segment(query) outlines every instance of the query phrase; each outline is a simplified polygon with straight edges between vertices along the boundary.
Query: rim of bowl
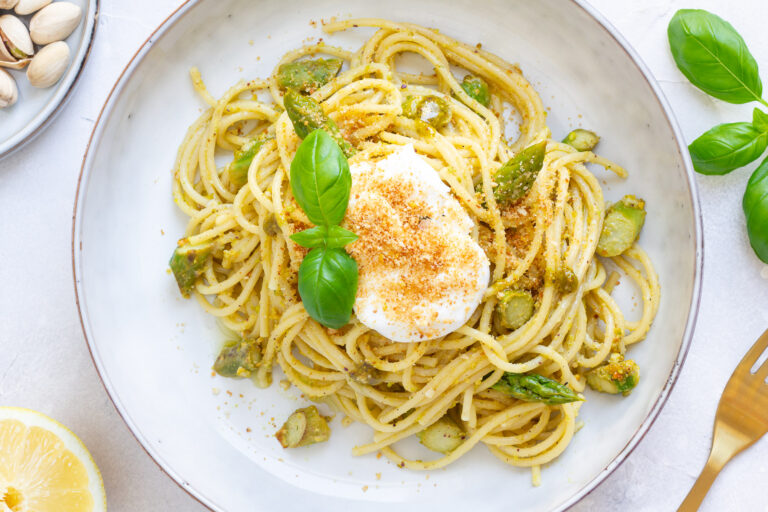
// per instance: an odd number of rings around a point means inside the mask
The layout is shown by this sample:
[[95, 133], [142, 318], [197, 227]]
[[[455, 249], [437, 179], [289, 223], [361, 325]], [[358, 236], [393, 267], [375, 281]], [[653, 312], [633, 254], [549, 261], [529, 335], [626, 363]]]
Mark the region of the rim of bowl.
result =
[[[701, 301], [701, 283], [704, 261], [703, 231], [699, 195], [689, 154], [676, 118], [660, 87], [647, 66], [638, 54], [620, 33], [602, 14], [584, 0], [569, 0], [593, 18], [627, 55], [651, 88], [668, 124], [674, 135], [678, 153], [684, 164], [693, 216], [695, 260], [692, 290], [687, 318], [680, 348], [667, 380], [646, 417], [627, 443], [603, 470], [568, 499], [552, 510], [560, 512], [570, 508], [589, 494], [623, 463], [645, 436], [664, 406], [675, 383], [690, 348]], [[79, 239], [80, 207], [84, 199], [81, 195], [81, 187], [88, 174], [92, 144], [100, 139], [103, 128], [102, 118], [111, 111], [118, 96], [128, 79], [158, 38], [163, 35], [202, 0], [185, 0], [152, 32], [131, 58], [112, 87], [95, 123], [84, 155], [78, 180], [73, 212], [72, 235], [72, 260], [76, 302], [80, 322], [90, 355], [105, 389], [116, 410], [142, 448], [165, 474], [199, 503], [213, 511], [224, 511], [216, 503], [196, 489], [172, 468], [153, 448], [125, 409], [105, 372], [89, 334], [81, 301], [83, 293], [79, 269], [80, 253], [82, 243]]]
[[43, 132], [59, 114], [69, 102], [83, 72], [91, 52], [95, 38], [100, 10], [100, 0], [88, 0], [88, 11], [84, 17], [86, 21], [84, 29], [84, 41], [78, 48], [77, 60], [72, 64], [76, 69], [76, 73], [69, 78], [69, 83], [63, 82], [53, 96], [31, 122], [26, 125], [15, 135], [0, 144], [0, 160], [4, 159], [22, 148]]

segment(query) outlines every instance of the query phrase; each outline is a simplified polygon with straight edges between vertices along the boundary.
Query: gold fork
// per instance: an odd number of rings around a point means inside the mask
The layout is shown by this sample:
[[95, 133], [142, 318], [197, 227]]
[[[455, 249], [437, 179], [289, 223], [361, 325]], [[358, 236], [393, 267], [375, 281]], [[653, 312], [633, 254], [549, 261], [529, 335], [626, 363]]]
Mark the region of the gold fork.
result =
[[697, 481], [679, 508], [677, 512], [693, 512], [697, 510], [720, 471], [731, 458], [754, 443], [768, 431], [768, 385], [765, 381], [768, 376], [768, 359], [753, 374], [751, 370], [768, 346], [768, 330], [766, 330], [746, 354], [734, 371], [724, 390], [719, 403], [715, 419], [712, 446], [709, 458]]

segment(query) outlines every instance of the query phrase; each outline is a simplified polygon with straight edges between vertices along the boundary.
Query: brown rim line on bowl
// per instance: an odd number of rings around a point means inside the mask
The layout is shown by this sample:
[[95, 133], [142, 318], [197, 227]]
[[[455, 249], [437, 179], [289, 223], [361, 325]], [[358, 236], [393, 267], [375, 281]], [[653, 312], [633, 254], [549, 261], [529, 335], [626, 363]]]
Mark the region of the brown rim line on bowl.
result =
[[[701, 282], [704, 249], [702, 235], [702, 224], [699, 200], [692, 167], [684, 139], [673, 114], [659, 86], [639, 56], [619, 33], [599, 12], [581, 0], [569, 0], [596, 21], [602, 30], [616, 42], [645, 80], [664, 114], [669, 128], [674, 134], [678, 155], [684, 164], [690, 202], [692, 206], [693, 244], [695, 251], [694, 272], [688, 314], [681, 344], [674, 363], [662, 389], [645, 418], [628, 442], [606, 467], [555, 510], [565, 510], [577, 503], [594, 489], [621, 464], [640, 442], [653, 424], [673, 388], [689, 349], [700, 304]], [[73, 273], [79, 317], [92, 359], [106, 390], [119, 414], [141, 446], [163, 471], [196, 500], [212, 510], [221, 510], [211, 500], [197, 491], [170, 467], [168, 463], [153, 449], [128, 414], [104, 373], [100, 359], [95, 355], [92, 341], [89, 337], [81, 305], [82, 293], [77, 257], [82, 249], [82, 242], [78, 243], [78, 224], [83, 180], [94, 140], [100, 128], [103, 117], [111, 108], [118, 92], [132, 72], [156, 41], [179, 20], [203, 0], [187, 0], [165, 19], [136, 52], [123, 70], [112, 88], [95, 124], [84, 156], [79, 177], [73, 214], [72, 237], [72, 251]]]

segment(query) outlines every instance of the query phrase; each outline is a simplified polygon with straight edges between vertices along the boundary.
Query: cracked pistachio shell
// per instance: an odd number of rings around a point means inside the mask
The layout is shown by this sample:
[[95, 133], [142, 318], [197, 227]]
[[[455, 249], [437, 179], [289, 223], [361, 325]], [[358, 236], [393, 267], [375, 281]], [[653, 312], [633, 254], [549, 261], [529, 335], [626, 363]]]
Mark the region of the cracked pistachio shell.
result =
[[4, 108], [12, 105], [18, 100], [18, 90], [14, 78], [9, 73], [2, 69], [0, 69], [0, 108]]
[[15, 10], [16, 14], [21, 15], [28, 15], [33, 13], [41, 9], [47, 5], [51, 3], [51, 0], [18, 0], [15, 6]]
[[31, 61], [27, 70], [27, 77], [31, 85], [38, 88], [47, 88], [52, 86], [59, 81], [66, 70], [69, 63], [70, 51], [68, 46], [64, 41], [59, 41], [50, 44], [42, 48]]
[[79, 6], [69, 2], [55, 2], [43, 8], [32, 17], [29, 28], [32, 41], [39, 45], [44, 45], [66, 39], [75, 29], [79, 25], [82, 15], [82, 10]]
[[[26, 26], [20, 19], [12, 15], [7, 14], [0, 17], [0, 32], [4, 38], [19, 50], [28, 56], [34, 55], [34, 47]], [[13, 60], [21, 60], [14, 57]], [[6, 46], [6, 53], [9, 49]]]

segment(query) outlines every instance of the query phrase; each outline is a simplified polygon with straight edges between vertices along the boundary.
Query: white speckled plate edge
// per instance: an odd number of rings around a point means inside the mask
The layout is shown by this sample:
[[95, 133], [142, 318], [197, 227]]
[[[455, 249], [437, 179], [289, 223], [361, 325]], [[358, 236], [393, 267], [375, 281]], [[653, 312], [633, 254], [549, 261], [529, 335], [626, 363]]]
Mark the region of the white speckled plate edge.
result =
[[[55, 89], [44, 105], [26, 125], [8, 139], [0, 141], [0, 160], [21, 148], [41, 133], [55, 118], [68, 102], [79, 81], [80, 76], [89, 56], [95, 36], [99, 12], [100, 0], [87, 0], [87, 6], [84, 10], [83, 14], [81, 42], [64, 76], [59, 83], [55, 85]], [[9, 108], [23, 108], [21, 101]]]
[[[655, 421], [673, 388], [691, 344], [700, 303], [704, 253], [702, 222], [698, 193], [691, 162], [683, 136], [672, 111], [660, 87], [641, 58], [613, 26], [596, 10], [584, 0], [569, 0], [597, 21], [605, 31], [631, 59], [654, 93], [659, 104], [674, 135], [679, 155], [684, 163], [693, 215], [695, 258], [693, 282], [688, 314], [679, 351], [665, 384], [644, 420], [628, 442], [609, 464], [590, 481], [553, 510], [562, 511], [574, 505], [594, 489], [623, 462], [639, 443]], [[214, 502], [194, 488], [155, 451], [128, 414], [104, 372], [103, 365], [95, 353], [81, 304], [83, 297], [79, 268], [80, 259], [78, 227], [81, 219], [79, 215], [84, 197], [80, 194], [87, 173], [91, 146], [99, 137], [103, 126], [100, 121], [112, 108], [126, 80], [157, 39], [200, 2], [200, 0], [187, 0], [172, 13], [150, 36], [139, 49], [123, 71], [115, 84], [98, 117], [83, 160], [74, 207], [72, 248], [73, 270], [77, 306], [83, 330], [92, 358], [106, 389], [118, 412], [141, 445], [163, 471], [194, 498], [212, 510], [222, 510]]]

